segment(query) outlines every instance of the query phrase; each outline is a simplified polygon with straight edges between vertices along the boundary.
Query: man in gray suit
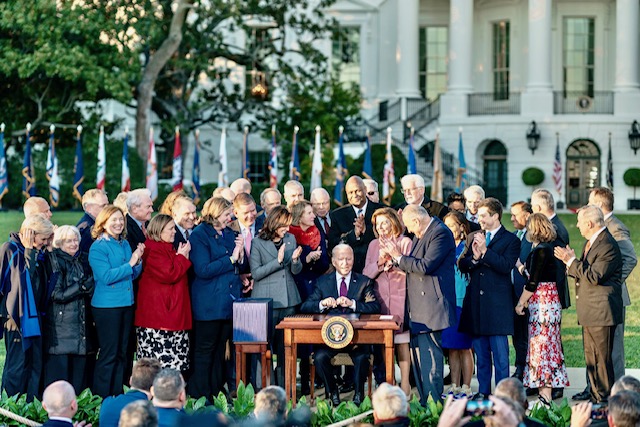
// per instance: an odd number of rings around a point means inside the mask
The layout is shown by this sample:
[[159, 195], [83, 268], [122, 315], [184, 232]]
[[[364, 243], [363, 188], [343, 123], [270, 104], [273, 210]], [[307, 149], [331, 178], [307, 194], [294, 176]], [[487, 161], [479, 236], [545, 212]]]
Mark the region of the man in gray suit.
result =
[[629, 276], [637, 264], [637, 257], [634, 248], [633, 243], [631, 242], [629, 229], [612, 212], [614, 204], [614, 194], [609, 188], [603, 187], [596, 187], [590, 192], [589, 199], [589, 204], [597, 206], [601, 209], [604, 215], [605, 225], [611, 234], [618, 243], [622, 257], [622, 283], [623, 317], [622, 323], [617, 325], [614, 335], [613, 351], [612, 355], [614, 372], [614, 379], [617, 380], [625, 374], [624, 344], [624, 332], [626, 307], [631, 305], [628, 289], [626, 285], [626, 280]]
[[402, 271], [406, 271], [407, 291], [407, 305], [410, 319], [411, 341], [415, 377], [422, 405], [426, 404], [429, 394], [435, 401], [440, 400], [443, 389], [443, 370], [442, 331], [455, 323], [455, 308], [456, 304], [455, 289], [455, 243], [451, 231], [436, 217], [431, 217], [424, 207], [417, 205], [408, 205], [403, 209], [402, 218], [408, 232], [414, 235], [411, 253], [405, 256], [401, 254], [398, 244], [394, 240], [380, 239], [381, 252], [387, 252], [394, 260]]

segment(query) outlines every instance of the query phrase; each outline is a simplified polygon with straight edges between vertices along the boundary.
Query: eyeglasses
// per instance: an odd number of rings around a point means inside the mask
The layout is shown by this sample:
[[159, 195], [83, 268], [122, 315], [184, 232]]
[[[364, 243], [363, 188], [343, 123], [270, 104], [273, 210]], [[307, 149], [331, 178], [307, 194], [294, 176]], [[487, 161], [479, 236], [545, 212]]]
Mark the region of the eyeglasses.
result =
[[370, 191], [366, 193], [368, 194], [366, 195], [373, 196], [377, 193], [374, 191]]

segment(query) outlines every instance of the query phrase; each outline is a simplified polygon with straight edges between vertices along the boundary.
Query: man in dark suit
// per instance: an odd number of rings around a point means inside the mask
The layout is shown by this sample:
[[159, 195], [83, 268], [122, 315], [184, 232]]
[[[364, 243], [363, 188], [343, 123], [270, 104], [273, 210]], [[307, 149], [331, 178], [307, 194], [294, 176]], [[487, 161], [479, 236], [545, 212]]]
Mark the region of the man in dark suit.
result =
[[329, 212], [331, 204], [330, 196], [326, 189], [322, 188], [316, 188], [311, 193], [310, 200], [314, 213], [316, 216], [314, 223], [320, 232], [322, 238], [327, 241], [329, 232], [331, 225]]
[[362, 178], [358, 176], [351, 176], [347, 182], [345, 188], [349, 204], [335, 210], [330, 213], [330, 222], [331, 226], [328, 237], [329, 245], [329, 250], [331, 250], [340, 243], [345, 243], [353, 248], [355, 259], [353, 270], [358, 273], [362, 273], [369, 244], [375, 238], [371, 219], [375, 210], [382, 207], [382, 205], [369, 201], [366, 197], [366, 190]]
[[176, 251], [181, 243], [187, 243], [190, 236], [190, 234], [195, 226], [195, 222], [197, 218], [196, 207], [191, 198], [184, 196], [176, 198], [171, 209], [173, 219], [174, 219], [176, 233], [174, 239], [174, 247]]
[[[48, 420], [42, 425], [48, 427], [74, 427], [72, 419], [78, 411], [78, 406], [75, 391], [72, 385], [64, 380], [60, 380], [51, 384], [44, 390], [42, 404], [48, 415]], [[87, 422], [81, 421], [77, 426], [84, 426]]]
[[[230, 224], [230, 228], [243, 236], [245, 251], [244, 259], [248, 260], [250, 257], [252, 240], [256, 238], [263, 225], [264, 217], [257, 217], [257, 207], [255, 201], [251, 195], [246, 193], [240, 193], [234, 198], [233, 205], [235, 220]], [[243, 292], [249, 293], [253, 287], [253, 280], [251, 277], [249, 263], [242, 264], [240, 271], [243, 283]]]
[[278, 189], [269, 187], [261, 192], [260, 197], [260, 204], [261, 206], [259, 210], [262, 210], [258, 214], [257, 220], [264, 221], [271, 211], [276, 207], [282, 205], [282, 196]]
[[105, 398], [101, 405], [99, 423], [100, 427], [118, 427], [121, 410], [128, 404], [134, 401], [141, 400], [151, 400], [151, 394], [150, 390], [155, 378], [162, 368], [158, 359], [142, 358], [137, 360], [133, 368], [130, 380], [131, 387], [126, 393], [116, 396], [112, 396]]
[[491, 393], [492, 359], [495, 370], [495, 383], [509, 376], [509, 352], [507, 336], [513, 334], [514, 318], [514, 305], [511, 278], [511, 271], [515, 265], [520, 252], [520, 240], [501, 225], [502, 209], [501, 202], [494, 198], [487, 198], [479, 203], [478, 218], [483, 231], [469, 233], [465, 249], [458, 262], [460, 271], [471, 278], [463, 304], [459, 330], [473, 336], [473, 346], [477, 356], [477, 374], [480, 394], [486, 397]]
[[577, 224], [581, 234], [586, 240], [582, 255], [579, 260], [570, 247], [554, 247], [554, 255], [567, 265], [569, 275], [575, 278], [576, 286], [576, 309], [579, 323], [583, 328], [584, 355], [591, 387], [591, 401], [598, 403], [607, 400], [614, 381], [612, 357], [614, 336], [616, 325], [622, 323], [622, 304], [621, 282], [622, 258], [618, 244], [605, 226], [603, 213], [597, 206], [588, 205], [579, 210]]
[[85, 192], [82, 198], [82, 206], [85, 213], [76, 226], [80, 232], [81, 239], [80, 242], [80, 250], [83, 252], [88, 254], [90, 248], [94, 240], [91, 235], [91, 230], [99, 213], [109, 202], [106, 194], [103, 190], [97, 189], [90, 189]]
[[127, 240], [131, 246], [132, 252], [136, 250], [139, 244], [146, 242], [146, 227], [154, 210], [150, 191], [145, 188], [141, 188], [130, 191], [127, 196], [127, 205], [128, 213], [126, 218], [127, 222]]
[[421, 206], [409, 205], [403, 210], [402, 219], [408, 231], [414, 235], [410, 256], [403, 256], [397, 243], [391, 240], [381, 240], [381, 250], [389, 254], [401, 270], [406, 272], [407, 294], [407, 305], [409, 314], [412, 339], [411, 346], [416, 357], [414, 361], [418, 374], [416, 381], [422, 404], [426, 404], [429, 394], [436, 400], [440, 400], [443, 389], [443, 374], [444, 360], [442, 348], [442, 330], [455, 323], [455, 310], [456, 304], [454, 267], [456, 259], [455, 243], [451, 231], [437, 218], [432, 216]]
[[401, 216], [403, 210], [406, 206], [411, 205], [421, 206], [433, 217], [437, 217], [441, 220], [443, 220], [445, 215], [449, 212], [449, 208], [439, 202], [431, 200], [425, 193], [425, 185], [423, 177], [417, 174], [409, 174], [401, 177], [402, 192], [406, 201], [396, 207], [396, 208]]
[[[358, 313], [371, 314], [380, 312], [380, 304], [377, 300], [373, 288], [373, 281], [366, 277], [353, 271], [354, 259], [354, 250], [346, 244], [339, 244], [332, 250], [332, 263], [336, 271], [320, 277], [311, 296], [301, 305], [301, 311], [307, 313], [320, 313], [337, 314]], [[320, 347], [315, 350], [314, 361], [318, 374], [325, 384], [327, 394], [336, 407], [340, 402], [340, 398], [336, 381], [331, 364], [331, 358], [340, 352], [348, 352], [353, 360], [354, 364], [354, 374], [355, 392], [353, 400], [358, 405], [362, 402], [364, 395], [364, 382], [367, 375], [370, 351], [370, 346], [349, 346], [341, 350], [336, 350], [326, 347]]]
[[479, 223], [478, 214], [479, 203], [485, 199], [485, 191], [481, 186], [477, 185], [472, 185], [467, 188], [463, 192], [467, 209], [465, 215], [467, 219], [470, 223]]

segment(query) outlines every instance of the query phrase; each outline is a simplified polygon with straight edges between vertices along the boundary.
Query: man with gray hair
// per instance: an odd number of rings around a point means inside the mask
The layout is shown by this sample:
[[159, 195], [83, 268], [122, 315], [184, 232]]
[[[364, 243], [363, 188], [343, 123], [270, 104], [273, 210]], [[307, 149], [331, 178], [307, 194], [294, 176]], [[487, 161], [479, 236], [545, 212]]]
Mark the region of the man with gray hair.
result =
[[76, 226], [80, 232], [81, 237], [80, 244], [80, 250], [83, 252], [88, 254], [90, 248], [94, 240], [91, 235], [91, 230], [100, 211], [109, 203], [106, 192], [100, 189], [90, 189], [83, 194], [82, 201], [82, 207], [85, 213]]
[[166, 368], [158, 373], [153, 382], [151, 389], [151, 393], [153, 397], [152, 402], [156, 409], [158, 414], [158, 427], [172, 427], [176, 425], [184, 412], [184, 408], [187, 398], [184, 380], [180, 372], [174, 369]]
[[[52, 383], [44, 390], [42, 404], [48, 415], [48, 420], [42, 425], [48, 427], [74, 427], [72, 419], [78, 411], [78, 406], [75, 391], [71, 384], [63, 380]], [[84, 426], [87, 424], [83, 421], [77, 425]]]
[[255, 406], [253, 413], [257, 421], [265, 423], [271, 426], [284, 426], [286, 422], [287, 408], [287, 400], [285, 391], [282, 387], [276, 386], [269, 386], [259, 391], [255, 396], [254, 402]]
[[380, 203], [379, 190], [379, 186], [377, 182], [375, 180], [371, 179], [363, 179], [363, 181], [365, 185], [367, 194], [367, 198], [371, 201], [375, 203]]
[[278, 189], [269, 187], [262, 191], [260, 198], [260, 203], [262, 210], [261, 216], [263, 216], [262, 221], [263, 222], [272, 210], [276, 207], [281, 205], [282, 196]]
[[128, 193], [126, 202], [128, 211], [126, 218], [127, 228], [127, 240], [131, 247], [132, 252], [136, 250], [139, 244], [146, 242], [146, 226], [149, 221], [154, 210], [150, 190], [143, 188], [133, 190]]
[[310, 201], [313, 211], [316, 216], [314, 223], [320, 232], [322, 238], [328, 243], [328, 235], [331, 225], [331, 221], [329, 213], [331, 205], [331, 201], [330, 196], [326, 189], [322, 188], [316, 188], [311, 192]]
[[287, 209], [291, 209], [292, 205], [297, 201], [305, 199], [304, 192], [304, 188], [302, 184], [298, 181], [294, 180], [290, 180], [285, 183], [284, 188], [284, 198], [286, 203]]
[[251, 194], [252, 187], [250, 181], [244, 178], [239, 178], [234, 181], [233, 181], [229, 187], [234, 193], [236, 196], [241, 193]]
[[374, 419], [374, 424], [378, 426], [395, 427], [400, 427], [407, 426], [409, 421], [407, 416], [409, 407], [406, 394], [400, 387], [391, 385], [385, 382], [379, 385], [372, 396], [372, 403]]
[[472, 185], [465, 189], [463, 193], [466, 203], [467, 210], [465, 215], [468, 221], [478, 224], [478, 210], [480, 202], [485, 199], [485, 191], [481, 186], [477, 185]]
[[397, 207], [399, 215], [402, 215], [402, 211], [406, 206], [411, 205], [421, 206], [433, 217], [437, 217], [442, 221], [449, 211], [449, 208], [439, 202], [430, 199], [425, 193], [425, 183], [423, 177], [417, 174], [410, 174], [404, 176], [401, 178], [402, 192], [406, 201]]
[[23, 205], [23, 211], [25, 218], [38, 214], [43, 214], [46, 218], [50, 220], [52, 216], [52, 213], [48, 202], [44, 198], [37, 196], [32, 196], [27, 199]]
[[123, 408], [121, 412], [118, 427], [158, 427], [158, 414], [151, 402], [144, 400], [139, 400], [130, 403]]
[[596, 403], [606, 401], [614, 381], [612, 357], [613, 341], [616, 325], [622, 322], [622, 310], [621, 281], [622, 259], [618, 244], [605, 226], [603, 213], [598, 207], [589, 205], [579, 209], [577, 224], [581, 234], [586, 240], [582, 255], [579, 259], [569, 246], [554, 248], [554, 255], [566, 264], [569, 276], [575, 277], [576, 293], [576, 306], [578, 321], [583, 330], [584, 355], [591, 386], [591, 400]]

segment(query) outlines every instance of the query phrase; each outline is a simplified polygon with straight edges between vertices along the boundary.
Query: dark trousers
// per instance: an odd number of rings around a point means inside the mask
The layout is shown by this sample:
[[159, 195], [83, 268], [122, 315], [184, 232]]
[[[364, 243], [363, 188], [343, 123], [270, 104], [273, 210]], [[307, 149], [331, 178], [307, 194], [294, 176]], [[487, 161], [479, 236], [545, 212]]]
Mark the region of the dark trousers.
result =
[[44, 387], [46, 388], [49, 384], [59, 380], [65, 380], [71, 384], [78, 395], [86, 388], [88, 387], [86, 371], [87, 367], [87, 361], [88, 357], [84, 355], [66, 354], [48, 354], [46, 358], [45, 365]]
[[607, 399], [614, 381], [614, 375], [612, 359], [613, 344], [615, 331], [616, 326], [594, 327], [583, 326], [583, 333], [584, 352], [587, 371], [591, 386], [591, 396], [597, 403]]
[[103, 397], [121, 394], [123, 390], [125, 367], [127, 360], [127, 348], [130, 335], [133, 326], [134, 310], [131, 305], [131, 307], [103, 308], [91, 307], [98, 337], [99, 353], [95, 366], [93, 388], [93, 393]]
[[479, 392], [489, 396], [491, 392], [492, 365], [495, 372], [495, 385], [501, 380], [509, 376], [509, 349], [508, 340], [506, 335], [494, 335], [490, 336], [477, 336], [473, 337], [473, 346], [477, 359], [477, 376], [479, 384]]
[[189, 394], [197, 399], [203, 396], [210, 400], [213, 396], [217, 396], [223, 389], [224, 384], [225, 354], [227, 340], [231, 337], [232, 329], [231, 320], [213, 320], [209, 321], [194, 321], [194, 353], [193, 374], [189, 382]]
[[9, 396], [26, 393], [28, 401], [32, 401], [34, 397], [40, 397], [40, 383], [43, 365], [42, 340], [40, 337], [31, 339], [31, 346], [25, 351], [23, 351], [22, 344], [22, 338], [19, 331], [11, 331], [4, 329], [4, 334], [6, 354], [2, 379], [2, 390], [6, 392]]
[[283, 387], [285, 386], [284, 372], [285, 362], [284, 331], [276, 329], [275, 328], [285, 317], [295, 315], [295, 307], [288, 307], [284, 308], [273, 309], [272, 316], [271, 346], [273, 355], [277, 356], [277, 362], [275, 372], [275, 385]]
[[356, 393], [364, 394], [364, 383], [367, 376], [369, 365], [369, 359], [371, 352], [370, 346], [366, 345], [364, 346], [349, 346], [343, 349], [333, 349], [326, 347], [315, 348], [314, 359], [314, 363], [318, 376], [321, 378], [325, 385], [326, 394], [338, 393], [338, 389], [331, 360], [337, 353], [349, 353], [354, 365], [354, 375], [353, 379]]
[[442, 346], [442, 331], [426, 333], [412, 335], [410, 344], [416, 384], [420, 395], [421, 405], [425, 405], [430, 394], [435, 401], [441, 400], [441, 395], [443, 391], [443, 386], [444, 356]]
[[529, 339], [528, 329], [529, 313], [528, 309], [525, 308], [523, 316], [517, 315], [514, 316], [514, 333], [512, 339], [515, 352], [515, 364], [516, 368], [521, 370], [523, 373], [526, 365], [526, 358], [528, 349]]

